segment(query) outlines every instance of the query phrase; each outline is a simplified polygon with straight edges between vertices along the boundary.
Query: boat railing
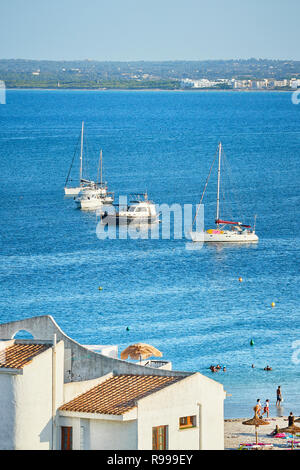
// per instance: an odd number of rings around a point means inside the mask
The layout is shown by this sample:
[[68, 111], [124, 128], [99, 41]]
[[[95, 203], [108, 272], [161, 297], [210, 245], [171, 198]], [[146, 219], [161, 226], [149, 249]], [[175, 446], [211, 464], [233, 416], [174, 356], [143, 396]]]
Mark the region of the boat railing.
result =
[[146, 367], [171, 370], [172, 368], [172, 364], [170, 361], [158, 360], [149, 360], [145, 361], [142, 361], [141, 364], [142, 365]]

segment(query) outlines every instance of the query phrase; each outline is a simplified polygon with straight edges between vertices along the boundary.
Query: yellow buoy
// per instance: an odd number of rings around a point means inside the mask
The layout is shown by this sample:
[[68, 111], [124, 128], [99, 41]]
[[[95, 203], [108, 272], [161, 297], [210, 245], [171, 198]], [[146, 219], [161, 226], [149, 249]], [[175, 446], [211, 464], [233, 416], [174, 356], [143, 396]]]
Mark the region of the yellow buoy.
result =
[[274, 308], [276, 304], [274, 303], [276, 302], [272, 302], [271, 304], [271, 308], [272, 306]]
[[99, 291], [103, 290], [103, 289], [100, 285], [98, 288]]
[[242, 277], [239, 277], [239, 282], [243, 282], [243, 281]]

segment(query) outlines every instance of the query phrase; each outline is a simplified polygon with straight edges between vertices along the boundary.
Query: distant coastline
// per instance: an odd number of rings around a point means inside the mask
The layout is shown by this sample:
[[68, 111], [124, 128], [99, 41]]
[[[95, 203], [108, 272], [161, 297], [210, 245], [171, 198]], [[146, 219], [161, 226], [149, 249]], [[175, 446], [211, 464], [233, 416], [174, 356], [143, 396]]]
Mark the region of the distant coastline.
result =
[[105, 92], [120, 92], [118, 91], [127, 92], [169, 92], [192, 93], [201, 93], [205, 92], [212, 93], [212, 92], [241, 93], [285, 93], [287, 92], [292, 93], [296, 90], [286, 89], [282, 90], [266, 89], [215, 89], [211, 88], [207, 89], [181, 89], [147, 88], [104, 88], [71, 88], [64, 87], [60, 88], [55, 87], [51, 88], [47, 87], [13, 87], [11, 88], [7, 88], [6, 91], [56, 91], [60, 92], [65, 91], [82, 91]]
[[62, 61], [12, 59], [0, 59], [0, 80], [5, 82], [6, 89], [39, 89], [92, 90], [165, 91], [188, 91], [192, 92], [211, 91], [292, 91], [300, 87], [300, 61], [286, 60], [253, 59], [245, 60], [175, 61], [143, 61], [125, 62], [82, 60]]

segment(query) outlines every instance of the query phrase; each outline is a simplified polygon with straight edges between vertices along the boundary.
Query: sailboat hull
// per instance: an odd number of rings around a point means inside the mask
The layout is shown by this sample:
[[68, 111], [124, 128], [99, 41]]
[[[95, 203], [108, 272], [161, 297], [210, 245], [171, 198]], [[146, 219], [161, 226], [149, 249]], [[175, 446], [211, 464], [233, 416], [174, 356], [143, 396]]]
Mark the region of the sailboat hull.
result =
[[257, 243], [259, 240], [258, 236], [253, 232], [244, 231], [240, 232], [233, 231], [225, 230], [218, 233], [196, 232], [191, 232], [190, 235], [193, 242], [216, 243]]
[[72, 197], [77, 196], [82, 189], [81, 187], [66, 187], [64, 188], [65, 196], [70, 197]]
[[98, 199], [94, 198], [96, 199], [87, 199], [79, 200], [81, 199], [75, 200], [75, 202], [78, 208], [79, 208], [82, 210], [89, 211], [93, 211], [98, 209], [102, 209], [103, 205], [102, 201]]

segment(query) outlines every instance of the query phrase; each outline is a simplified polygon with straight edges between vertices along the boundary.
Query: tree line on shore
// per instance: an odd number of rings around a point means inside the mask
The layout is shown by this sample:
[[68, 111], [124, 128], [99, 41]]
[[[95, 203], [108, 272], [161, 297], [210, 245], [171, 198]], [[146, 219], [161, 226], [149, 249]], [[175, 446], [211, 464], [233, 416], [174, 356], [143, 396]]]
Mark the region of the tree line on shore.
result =
[[[0, 80], [5, 81], [7, 88], [79, 88], [102, 89], [151, 89], [156, 88], [173, 90], [181, 88], [181, 79], [188, 78], [198, 79], [203, 78], [211, 80], [218, 79], [257, 80], [265, 78], [273, 78], [279, 80], [285, 78], [300, 78], [300, 61], [251, 59], [246, 60], [212, 61], [172, 61], [156, 62], [152, 61], [122, 62], [99, 62], [90, 60], [80, 61], [51, 61], [0, 59]], [[219, 84], [218, 88], [229, 88], [224, 84]]]

